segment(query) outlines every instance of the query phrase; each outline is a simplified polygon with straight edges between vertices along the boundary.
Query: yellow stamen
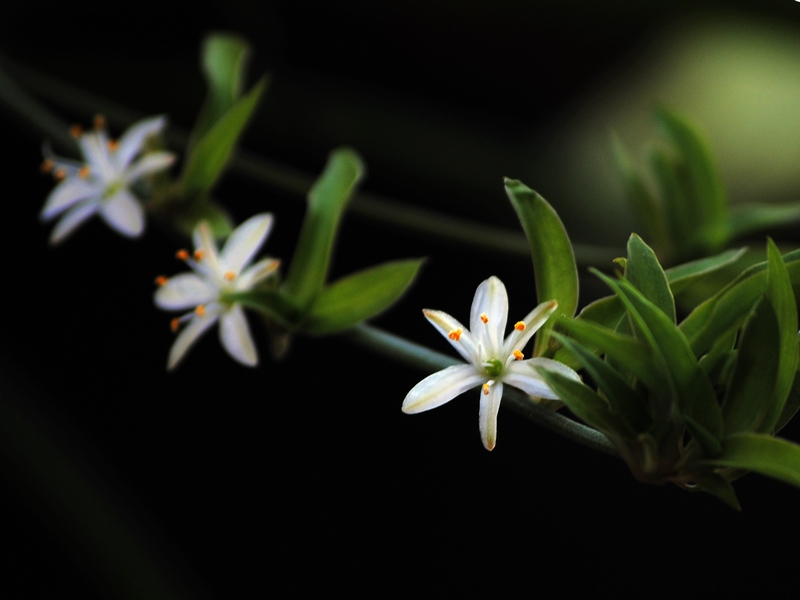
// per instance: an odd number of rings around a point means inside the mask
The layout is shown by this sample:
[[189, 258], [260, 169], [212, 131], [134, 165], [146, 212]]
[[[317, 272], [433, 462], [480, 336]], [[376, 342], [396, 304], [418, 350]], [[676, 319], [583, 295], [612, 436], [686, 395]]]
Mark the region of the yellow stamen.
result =
[[71, 127], [69, 131], [69, 132], [72, 137], [77, 139], [78, 138], [83, 134], [83, 129], [81, 125], [77, 124], [76, 124], [72, 126]]
[[102, 114], [98, 114], [94, 116], [93, 122], [94, 128], [98, 130], [100, 129], [104, 129], [106, 125], [106, 119]]
[[177, 251], [175, 255], [177, 259], [185, 261], [189, 259], [189, 253], [184, 249], [180, 249], [182, 250]]
[[49, 173], [53, 170], [54, 166], [54, 162], [50, 159], [45, 159], [42, 163], [40, 169], [42, 173]]
[[483, 312], [480, 316], [481, 321], [485, 324], [488, 323], [488, 316], [484, 313]]
[[489, 383], [485, 383], [484, 385], [483, 383], [482, 390], [484, 395], [489, 395], [490, 391], [490, 387]]
[[458, 329], [451, 331], [448, 335], [449, 339], [456, 341], [459, 341], [462, 333], [462, 329]]
[[85, 165], [81, 167], [79, 171], [79, 175], [82, 179], [86, 179], [89, 175], [90, 170], [88, 166]]
[[172, 332], [174, 333], [178, 330], [180, 323], [180, 319], [178, 318], [173, 318], [170, 323], [170, 327]]
[[526, 328], [525, 322], [519, 321], [514, 325], [514, 329], [518, 331], [524, 331]]
[[201, 261], [205, 253], [201, 250], [199, 249], [194, 251], [194, 257], [196, 261]]
[[524, 356], [524, 355], [521, 351], [517, 350], [515, 350], [514, 349], [513, 354], [517, 361], [518, 360], [523, 360]]
[[117, 140], [113, 140], [109, 139], [107, 143], [108, 150], [112, 152], [116, 151], [119, 146], [119, 142]]
[[56, 180], [62, 180], [66, 177], [66, 173], [65, 169], [61, 168], [59, 168], [59, 169], [55, 171], [54, 176]]
[[235, 273], [232, 271], [227, 271], [224, 275], [224, 276], [227, 280], [232, 281], [235, 277]]
[[205, 307], [202, 305], [198, 305], [195, 310], [195, 312], [199, 317], [203, 317], [205, 314]]
[[156, 276], [155, 281], [156, 285], [161, 286], [163, 286], [168, 280], [169, 279], [165, 276], [161, 275], [157, 277]]

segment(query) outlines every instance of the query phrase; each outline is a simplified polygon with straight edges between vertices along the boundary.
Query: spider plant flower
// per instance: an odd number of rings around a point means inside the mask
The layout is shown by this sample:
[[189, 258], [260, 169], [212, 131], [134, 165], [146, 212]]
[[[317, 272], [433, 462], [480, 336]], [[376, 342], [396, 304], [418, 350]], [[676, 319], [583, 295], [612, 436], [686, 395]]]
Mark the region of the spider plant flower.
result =
[[162, 131], [166, 121], [164, 117], [156, 117], [142, 120], [133, 125], [117, 141], [108, 137], [103, 117], [97, 116], [92, 131], [84, 132], [76, 125], [71, 130], [83, 155], [83, 162], [56, 157], [46, 148], [42, 170], [53, 174], [60, 182], [50, 194], [40, 215], [42, 220], [47, 221], [60, 217], [50, 237], [51, 245], [62, 241], [84, 222], [96, 213], [113, 229], [127, 237], [138, 237], [144, 230], [144, 210], [130, 189], [132, 184], [144, 176], [171, 166], [176, 158], [172, 153], [161, 151], [142, 153], [144, 144], [148, 137]]
[[168, 371], [176, 366], [194, 342], [208, 329], [218, 321], [220, 342], [231, 357], [245, 365], [255, 366], [259, 360], [242, 305], [229, 299], [231, 294], [249, 291], [277, 270], [279, 260], [266, 258], [248, 266], [267, 238], [273, 222], [272, 215], [264, 213], [252, 217], [240, 225], [231, 234], [219, 253], [208, 223], [202, 222], [195, 228], [193, 236], [196, 250], [191, 255], [184, 249], [175, 254], [192, 268], [192, 272], [180, 274], [170, 278], [161, 276], [155, 280], [159, 287], [155, 294], [155, 305], [165, 310], [193, 310], [171, 321], [172, 331], [177, 331], [183, 323], [187, 324], [176, 337], [168, 357]]
[[504, 284], [496, 277], [491, 277], [478, 285], [472, 305], [469, 330], [447, 313], [426, 309], [422, 312], [438, 331], [446, 337], [468, 364], [450, 366], [425, 378], [408, 393], [403, 403], [402, 411], [411, 414], [427, 411], [442, 405], [468, 390], [481, 386], [479, 424], [482, 441], [487, 450], [492, 450], [496, 444], [497, 416], [505, 384], [511, 385], [534, 397], [553, 399], [559, 398], [537, 372], [536, 367], [546, 367], [578, 380], [578, 374], [560, 362], [544, 358], [525, 359], [522, 350], [535, 333], [546, 321], [558, 306], [555, 300], [540, 304], [522, 320], [517, 322], [507, 337], [503, 338], [508, 312], [508, 298]]

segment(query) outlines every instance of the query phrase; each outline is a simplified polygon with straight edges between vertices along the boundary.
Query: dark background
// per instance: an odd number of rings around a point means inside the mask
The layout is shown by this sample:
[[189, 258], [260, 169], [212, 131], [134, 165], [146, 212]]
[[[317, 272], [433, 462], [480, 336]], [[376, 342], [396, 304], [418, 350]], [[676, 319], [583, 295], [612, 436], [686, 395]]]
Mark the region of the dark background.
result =
[[[170, 317], [152, 306], [153, 277], [182, 270], [172, 257], [183, 242], [151, 226], [137, 243], [122, 239], [95, 218], [59, 248], [48, 247], [49, 228], [37, 220], [53, 182], [37, 173], [42, 136], [5, 111], [2, 115], [4, 319], [0, 320], [0, 384], [6, 411], [1, 472], [3, 583], [19, 597], [114, 597], [135, 584], [116, 573], [106, 574], [87, 540], [87, 530], [124, 522], [184, 597], [261, 597], [281, 588], [374, 593], [399, 586], [424, 593], [482, 583], [488, 589], [536, 594], [551, 587], [594, 593], [669, 587], [679, 593], [777, 586], [797, 563], [798, 490], [752, 474], [735, 484], [745, 512], [738, 514], [709, 496], [638, 484], [621, 461], [582, 448], [502, 410], [496, 451], [483, 450], [477, 429], [477, 391], [432, 412], [410, 418], [399, 411], [404, 395], [425, 374], [390, 362], [342, 340], [297, 338], [283, 363], [269, 359], [265, 335], [251, 321], [262, 359], [258, 369], [243, 368], [227, 356], [209, 332], [174, 373], [165, 373]], [[197, 66], [198, 45], [209, 30], [235, 31], [253, 42], [252, 79], [269, 70], [273, 80], [244, 146], [249, 150], [311, 173], [319, 173], [331, 147], [354, 144], [369, 165], [365, 190], [492, 224], [517, 226], [502, 189], [503, 164], [472, 163], [469, 145], [479, 138], [510, 148], [522, 131], [541, 141], [540, 153], [570, 116], [568, 107], [602, 82], [626, 72], [663, 27], [702, 12], [706, 19], [741, 18], [799, 26], [800, 6], [793, 2], [650, 2], [632, 9], [630, 3], [440, 2], [301, 4], [239, 1], [194, 3], [190, 12], [147, 0], [112, 18], [105, 2], [41, 9], [16, 3], [0, 19], [0, 45], [8, 57], [147, 114], [166, 113], [177, 127], [190, 128], [205, 91]], [[530, 260], [451, 246], [350, 216], [344, 219], [332, 277], [393, 258], [430, 257], [411, 292], [376, 324], [442, 351], [449, 347], [419, 314], [422, 307], [442, 309], [466, 320], [474, 288], [491, 274], [502, 278], [509, 291], [512, 317], [526, 314], [536, 302]], [[277, 222], [266, 251], [288, 263], [303, 216], [302, 198], [231, 175], [216, 191], [239, 221], [261, 210], [274, 212]], [[573, 240], [621, 247], [632, 224], [626, 213], [613, 213], [617, 229], [565, 218]], [[91, 493], [64, 475], [74, 468], [115, 515], [98, 526]], [[581, 206], [560, 206], [555, 178], [528, 182], [568, 214], [580, 215]], [[583, 304], [603, 289], [582, 275]], [[89, 123], [90, 115], [54, 108], [61, 119]], [[62, 462], [50, 463], [39, 436], [52, 441]], [[77, 497], [78, 512], [65, 514], [56, 498]], [[460, 143], [456, 133], [463, 124], [479, 134]], [[426, 168], [429, 157], [444, 170]], [[785, 435], [800, 440], [797, 426]]]

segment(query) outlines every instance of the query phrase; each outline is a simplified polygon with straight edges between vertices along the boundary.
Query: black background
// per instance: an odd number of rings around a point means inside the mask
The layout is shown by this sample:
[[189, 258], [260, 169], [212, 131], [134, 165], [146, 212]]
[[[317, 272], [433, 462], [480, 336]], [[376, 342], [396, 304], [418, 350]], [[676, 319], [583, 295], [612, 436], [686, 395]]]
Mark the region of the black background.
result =
[[[42, 137], [13, 116], [2, 113], [2, 235], [4, 318], [0, 320], [2, 391], [8, 407], [50, 437], [136, 534], [185, 597], [260, 597], [281, 589], [374, 594], [401, 587], [423, 593], [472, 586], [536, 594], [554, 587], [592, 593], [665, 589], [679, 593], [777, 586], [794, 571], [800, 527], [797, 490], [752, 474], [735, 484], [745, 512], [737, 514], [712, 497], [636, 483], [622, 462], [580, 447], [502, 410], [497, 448], [490, 454], [479, 444], [476, 391], [432, 412], [411, 417], [399, 412], [404, 395], [423, 375], [336, 338], [297, 338], [283, 363], [269, 359], [266, 339], [253, 324], [262, 361], [258, 369], [243, 368], [223, 353], [213, 332], [206, 335], [173, 374], [165, 373], [170, 316], [152, 306], [153, 277], [181, 271], [172, 254], [184, 243], [152, 226], [138, 243], [121, 238], [94, 219], [59, 248], [48, 247], [49, 230], [37, 218], [53, 182], [37, 173]], [[47, 10], [15, 4], [0, 21], [0, 43], [7, 56], [147, 114], [166, 113], [177, 127], [189, 128], [204, 96], [196, 56], [203, 34], [215, 30], [238, 31], [255, 45], [250, 80], [269, 70], [273, 80], [245, 148], [316, 174], [333, 146], [364, 140], [363, 123], [327, 125], [325, 102], [354, 97], [367, 120], [370, 105], [411, 117], [468, 120], [502, 140], [518, 128], [547, 131], [565, 106], [607, 73], [626, 68], [659, 27], [695, 12], [698, 3], [652, 2], [634, 9], [622, 2], [560, 4], [417, 2], [380, 6], [354, 0], [334, 6], [273, 2], [196, 2], [190, 10], [147, 1], [110, 16], [107, 3], [91, 2]], [[56, 468], [43, 489], [15, 445], [36, 439], [8, 416], [2, 466], [2, 582], [22, 598], [75, 593], [83, 597], [113, 597], [133, 584], [104, 574], [80, 532], [90, 526], [63, 518], [52, 495], [66, 495], [71, 485]], [[349, 216], [343, 224], [332, 277], [396, 257], [430, 257], [410, 294], [376, 324], [445, 352], [449, 347], [419, 314], [422, 307], [439, 308], [465, 320], [476, 285], [495, 274], [508, 285], [512, 319], [536, 304], [530, 260], [453, 247]], [[381, 150], [363, 150], [370, 173], [363, 189], [492, 223], [515, 226], [501, 186], [503, 171], [485, 174], [497, 185], [494, 199], [475, 197], [428, 172], [409, 172], [391, 161], [394, 140], [387, 136]], [[277, 224], [265, 249], [288, 264], [304, 211], [298, 197], [231, 176], [216, 191], [239, 221], [261, 210], [274, 212]], [[793, 2], [701, 2], [703, 9], [800, 24], [800, 7]], [[55, 109], [64, 120], [89, 122], [89, 115]], [[584, 304], [600, 287], [583, 275]], [[578, 242], [593, 237], [588, 228], [570, 232]]]

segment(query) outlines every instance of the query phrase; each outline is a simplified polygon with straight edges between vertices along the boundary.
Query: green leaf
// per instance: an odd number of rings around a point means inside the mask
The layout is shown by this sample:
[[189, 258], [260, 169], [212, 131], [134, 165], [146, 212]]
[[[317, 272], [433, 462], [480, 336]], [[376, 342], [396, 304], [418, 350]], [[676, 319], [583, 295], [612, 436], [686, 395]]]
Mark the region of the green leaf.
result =
[[347, 203], [364, 173], [364, 167], [361, 159], [353, 149], [341, 148], [331, 152], [324, 170], [309, 192], [305, 219], [289, 272], [282, 289], [283, 294], [296, 306], [300, 314], [307, 312], [322, 289], [327, 275], [334, 243], [340, 220]]
[[695, 283], [714, 273], [735, 263], [746, 253], [746, 248], [728, 250], [715, 256], [704, 258], [687, 263], [665, 270], [673, 295], [677, 295]]
[[768, 433], [772, 432], [781, 415], [794, 380], [798, 365], [797, 333], [798, 327], [797, 307], [788, 270], [780, 253], [774, 242], [768, 238], [767, 248], [768, 260], [766, 295], [774, 310], [777, 319], [776, 324], [779, 334], [779, 355], [775, 357], [777, 366], [777, 378], [770, 407], [759, 430]]
[[303, 331], [314, 334], [329, 333], [346, 329], [383, 311], [396, 301], [406, 290], [416, 275], [423, 261], [419, 259], [385, 263], [347, 276], [326, 287], [319, 293], [302, 326]]
[[719, 456], [703, 461], [703, 464], [718, 467], [729, 467], [753, 471], [775, 478], [800, 488], [800, 446], [786, 440], [759, 433], [740, 433], [727, 437], [722, 444], [722, 452]]
[[779, 419], [778, 420], [774, 427], [775, 434], [779, 431], [790, 421], [800, 408], [800, 373], [795, 373], [793, 383]]
[[726, 435], [746, 431], [754, 431], [761, 422], [770, 406], [778, 373], [779, 345], [778, 321], [770, 303], [765, 297], [757, 304], [743, 331], [737, 355], [736, 364], [722, 408]]
[[234, 227], [233, 220], [225, 209], [220, 205], [209, 200], [201, 200], [196, 202], [186, 203], [180, 203], [172, 206], [177, 210], [171, 214], [174, 225], [186, 237], [191, 238], [195, 227], [202, 221], [207, 221], [216, 239], [226, 238], [232, 231]]
[[622, 376], [607, 363], [573, 340], [554, 332], [553, 336], [579, 358], [583, 366], [597, 385], [598, 389], [603, 391], [612, 410], [624, 420], [630, 431], [635, 433], [646, 431], [651, 424], [652, 420], [647, 410], [647, 402], [641, 395], [632, 388]]
[[179, 195], [183, 200], [193, 200], [207, 194], [216, 184], [228, 162], [239, 138], [250, 118], [266, 85], [266, 79], [262, 78], [249, 93], [241, 98], [201, 137], [197, 141], [187, 159], [181, 180]]
[[[590, 321], [604, 326], [612, 330], [616, 329], [617, 325], [625, 314], [624, 306], [617, 296], [609, 296], [597, 300], [591, 303], [584, 308], [576, 318], [579, 320]], [[553, 357], [554, 359], [567, 365], [574, 369], [581, 367], [581, 363], [567, 348], [563, 348], [558, 349]], [[589, 345], [591, 351], [596, 351], [597, 347]], [[557, 323], [554, 327], [558, 327]]]
[[663, 311], [674, 323], [676, 318], [674, 299], [665, 274], [653, 250], [636, 234], [632, 234], [628, 240], [627, 249], [628, 255], [625, 270], [626, 279], [650, 301]]
[[735, 494], [733, 487], [730, 482], [721, 475], [717, 473], [707, 471], [693, 475], [693, 480], [697, 488], [715, 496], [736, 510], [741, 512], [741, 507]]
[[282, 295], [274, 291], [256, 289], [243, 292], [230, 293], [225, 296], [231, 302], [238, 302], [243, 306], [260, 312], [285, 329], [290, 331], [294, 329], [297, 318], [297, 314], [295, 308], [287, 302]]
[[768, 230], [778, 227], [784, 227], [789, 224], [800, 221], [800, 202], [791, 204], [771, 205], [760, 204], [756, 205], [737, 205], [731, 209], [730, 224], [732, 238], [745, 237], [755, 232]]
[[[517, 213], [530, 245], [533, 262], [538, 303], [555, 299], [558, 303], [557, 314], [572, 317], [577, 307], [578, 297], [578, 275], [572, 246], [564, 226], [554, 209], [537, 193], [518, 181], [505, 178], [506, 192]], [[537, 334], [533, 356], [540, 356], [547, 347], [552, 321], [548, 321]]]
[[691, 202], [686, 198], [685, 193], [680, 181], [675, 162], [663, 149], [654, 148], [649, 153], [650, 165], [658, 187], [660, 197], [664, 206], [665, 220], [669, 231], [670, 245], [668, 258], [673, 260], [690, 255], [695, 251], [693, 245], [698, 236], [697, 221], [693, 218]]

